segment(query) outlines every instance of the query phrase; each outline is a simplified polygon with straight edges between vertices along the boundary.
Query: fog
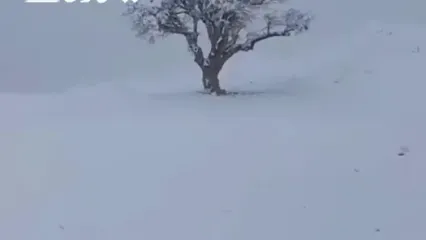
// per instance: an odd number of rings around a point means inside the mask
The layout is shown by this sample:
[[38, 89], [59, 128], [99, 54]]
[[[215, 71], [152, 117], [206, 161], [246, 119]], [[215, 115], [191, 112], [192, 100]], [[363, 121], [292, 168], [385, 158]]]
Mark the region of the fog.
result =
[[[2, 0], [0, 4], [0, 26], [2, 31], [0, 43], [0, 92], [23, 92], [27, 93], [60, 92], [75, 86], [95, 84], [106, 81], [124, 81], [128, 79], [148, 80], [152, 78], [160, 79], [164, 71], [159, 71], [162, 63], [170, 71], [179, 72], [180, 65], [193, 64], [182, 42], [170, 44], [173, 40], [169, 39], [154, 45], [149, 45], [134, 36], [130, 29], [130, 25], [127, 19], [121, 16], [125, 6], [119, 1], [111, 0], [105, 4], [99, 4], [95, 3], [85, 4], [76, 3], [72, 4], [61, 3], [57, 4], [27, 4], [22, 0]], [[294, 1], [292, 3], [311, 10], [318, 16], [312, 30], [315, 31], [315, 24], [323, 24], [329, 26], [325, 31], [321, 28], [324, 34], [339, 34], [343, 22], [350, 28], [365, 20], [372, 20], [386, 21], [388, 17], [402, 22], [425, 22], [426, 17], [422, 11], [426, 5], [422, 0], [400, 1], [390, 1], [388, 5], [399, 5], [391, 7], [380, 4], [381, 0], [372, 1], [328, 0], [326, 5], [313, 0]], [[281, 51], [271, 47], [270, 53], [285, 54], [292, 46], [282, 42], [273, 41], [274, 44], [282, 45]], [[323, 9], [334, 8], [335, 15], [322, 15]]]
[[[64, 3], [54, 4], [29, 4], [19, 0], [3, 0], [0, 4], [1, 29], [2, 29], [0, 49], [1, 54], [0, 63], [0, 92], [54, 92], [63, 91], [73, 86], [99, 83], [105, 81], [147, 77], [156, 72], [149, 66], [156, 65], [169, 61], [176, 62], [173, 58], [177, 54], [159, 54], [158, 50], [167, 47], [163, 44], [149, 45], [140, 39], [136, 39], [130, 29], [130, 25], [127, 19], [121, 16], [125, 6], [117, 1], [111, 1], [106, 4], [68, 4]], [[176, 49], [181, 52], [186, 49]], [[174, 49], [167, 49], [168, 53]]]

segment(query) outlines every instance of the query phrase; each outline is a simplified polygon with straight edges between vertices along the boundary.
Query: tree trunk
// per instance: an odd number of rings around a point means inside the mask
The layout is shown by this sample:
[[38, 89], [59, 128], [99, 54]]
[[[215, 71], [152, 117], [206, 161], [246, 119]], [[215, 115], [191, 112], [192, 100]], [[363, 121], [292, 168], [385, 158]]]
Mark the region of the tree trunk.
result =
[[214, 66], [204, 66], [202, 69], [202, 81], [204, 89], [204, 90], [210, 93], [218, 95], [225, 95], [226, 91], [221, 88], [220, 85], [219, 77], [218, 76], [220, 71], [222, 67], [220, 66], [216, 66], [212, 65]]

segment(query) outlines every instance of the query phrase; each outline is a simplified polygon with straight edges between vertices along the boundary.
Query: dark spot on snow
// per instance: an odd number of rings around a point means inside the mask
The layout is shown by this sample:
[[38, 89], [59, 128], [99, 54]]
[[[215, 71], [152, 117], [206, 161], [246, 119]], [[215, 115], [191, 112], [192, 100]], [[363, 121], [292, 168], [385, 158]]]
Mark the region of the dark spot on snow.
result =
[[380, 232], [382, 230], [380, 228], [376, 228], [375, 231], [376, 232]]
[[62, 230], [64, 230], [64, 226], [63, 225], [59, 225], [59, 228]]
[[398, 156], [404, 156], [407, 152], [408, 154], [409, 150], [408, 147], [404, 146], [401, 146], [400, 149], [400, 153], [399, 151]]
[[355, 172], [359, 173], [361, 171], [359, 169], [355, 168], [354, 171]]

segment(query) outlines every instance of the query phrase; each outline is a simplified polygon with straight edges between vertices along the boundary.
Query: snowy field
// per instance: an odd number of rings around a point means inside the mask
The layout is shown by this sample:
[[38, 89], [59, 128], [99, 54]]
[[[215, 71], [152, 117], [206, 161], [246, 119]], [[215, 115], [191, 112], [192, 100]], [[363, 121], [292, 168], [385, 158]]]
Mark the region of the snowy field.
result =
[[312, 0], [294, 1], [296, 6], [314, 11], [317, 19], [311, 31], [294, 39], [276, 39], [261, 43], [254, 52], [238, 55], [225, 68], [221, 76], [224, 88], [251, 93], [236, 97], [214, 97], [195, 93], [201, 86], [200, 73], [186, 52], [182, 41], [173, 44], [173, 37], [151, 47], [133, 37], [128, 24], [120, 18], [121, 4], [78, 7], [27, 6], [6, 0], [0, 4], [17, 13], [10, 22], [0, 21], [6, 33], [0, 48], [3, 53], [0, 76], [0, 240], [232, 240], [426, 240], [426, 64], [426, 2], [413, 0], [388, 2], [383, 0], [370, 1], [328, 0], [319, 2]]

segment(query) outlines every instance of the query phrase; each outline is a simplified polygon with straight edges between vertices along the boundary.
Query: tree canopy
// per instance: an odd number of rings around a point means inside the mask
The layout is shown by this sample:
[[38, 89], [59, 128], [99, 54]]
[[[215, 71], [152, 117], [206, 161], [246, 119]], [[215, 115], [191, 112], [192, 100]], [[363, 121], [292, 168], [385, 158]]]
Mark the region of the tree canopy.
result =
[[[151, 0], [144, 3], [140, 1], [128, 4], [124, 15], [130, 17], [133, 25], [132, 29], [136, 32], [138, 37], [146, 38], [150, 43], [154, 43], [157, 38], [163, 38], [173, 34], [182, 35], [186, 40], [189, 48], [194, 56], [194, 60], [203, 71], [210, 69], [212, 74], [217, 74], [228, 59], [238, 52], [253, 50], [258, 42], [274, 37], [286, 37], [298, 34], [307, 30], [312, 19], [311, 15], [295, 9], [283, 10], [273, 10], [280, 8], [279, 4], [286, 0]], [[206, 56], [198, 43], [200, 32], [199, 27], [200, 23], [205, 25], [211, 47], [209, 52]], [[219, 91], [218, 78], [216, 85], [208, 76], [203, 76], [203, 87], [213, 92]], [[263, 27], [256, 31], [247, 31], [248, 25], [259, 21], [263, 21]]]

